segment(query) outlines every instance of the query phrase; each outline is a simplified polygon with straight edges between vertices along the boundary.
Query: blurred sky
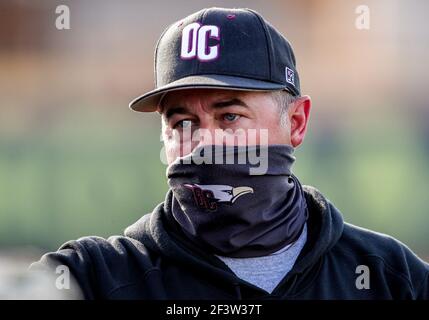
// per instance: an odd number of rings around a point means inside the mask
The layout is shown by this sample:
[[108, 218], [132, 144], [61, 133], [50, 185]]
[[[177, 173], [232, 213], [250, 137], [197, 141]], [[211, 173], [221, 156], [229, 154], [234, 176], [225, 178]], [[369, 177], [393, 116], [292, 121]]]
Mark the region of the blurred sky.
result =
[[[0, 1], [0, 247], [11, 248], [28, 246], [53, 250], [66, 240], [92, 234], [104, 236], [121, 233], [123, 229], [162, 201], [166, 190], [165, 167], [158, 161], [161, 149], [159, 115], [134, 113], [127, 108], [130, 100], [153, 87], [153, 51], [159, 35], [169, 24], [205, 7], [248, 7], [258, 11], [288, 38], [294, 47], [303, 94], [312, 96], [313, 105], [308, 136], [297, 152], [296, 173], [303, 183], [316, 186], [342, 211], [348, 221], [395, 236], [425, 257], [429, 257], [428, 213], [426, 201], [429, 189], [429, 109], [427, 95], [429, 81], [429, 2], [380, 0], [364, 1], [161, 1], [135, 1], [77, 0], [69, 1]], [[56, 7], [61, 4], [69, 6], [71, 14], [71, 30], [55, 29]], [[370, 30], [357, 30], [355, 8], [366, 4], [370, 10]]]

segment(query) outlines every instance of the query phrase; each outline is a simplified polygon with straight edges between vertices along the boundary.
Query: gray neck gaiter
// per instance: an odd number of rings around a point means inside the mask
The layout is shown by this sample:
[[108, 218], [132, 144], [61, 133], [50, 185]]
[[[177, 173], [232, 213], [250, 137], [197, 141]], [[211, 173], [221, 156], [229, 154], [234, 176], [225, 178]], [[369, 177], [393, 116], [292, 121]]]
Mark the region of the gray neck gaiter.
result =
[[170, 213], [181, 227], [186, 236], [204, 246], [216, 254], [231, 257], [256, 257], [270, 254], [293, 242], [298, 238], [307, 218], [307, 206], [301, 184], [291, 171], [291, 167], [296, 158], [292, 155], [295, 148], [288, 145], [248, 146], [233, 146], [213, 145], [197, 148], [187, 156], [177, 159], [167, 169], [168, 183], [173, 194]]

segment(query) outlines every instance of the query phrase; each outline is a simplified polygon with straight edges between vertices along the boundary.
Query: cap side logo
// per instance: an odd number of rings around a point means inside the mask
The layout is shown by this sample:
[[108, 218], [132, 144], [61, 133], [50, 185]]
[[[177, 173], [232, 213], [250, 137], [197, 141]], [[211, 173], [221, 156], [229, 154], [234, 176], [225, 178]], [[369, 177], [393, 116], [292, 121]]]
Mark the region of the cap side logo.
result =
[[289, 84], [295, 85], [294, 72], [293, 70], [287, 67], [285, 69], [286, 82], [291, 83]]
[[182, 33], [180, 58], [183, 60], [189, 60], [197, 58], [200, 62], [207, 62], [215, 60], [219, 57], [220, 51], [220, 44], [209, 46], [209, 39], [220, 40], [220, 28], [215, 25], [202, 25], [197, 22], [189, 24], [183, 28]]

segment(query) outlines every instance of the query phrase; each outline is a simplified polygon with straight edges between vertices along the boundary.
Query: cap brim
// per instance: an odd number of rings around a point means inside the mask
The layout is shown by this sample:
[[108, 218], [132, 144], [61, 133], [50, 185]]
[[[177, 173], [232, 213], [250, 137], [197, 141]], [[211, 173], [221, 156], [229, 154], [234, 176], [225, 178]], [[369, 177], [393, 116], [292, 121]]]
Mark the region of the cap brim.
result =
[[263, 81], [249, 78], [221, 75], [195, 75], [183, 78], [151, 91], [134, 99], [129, 105], [130, 109], [141, 112], [151, 112], [156, 111], [159, 103], [159, 100], [164, 93], [171, 91], [187, 89], [207, 88], [210, 89], [224, 89], [250, 91], [269, 91], [286, 89], [285, 84]]

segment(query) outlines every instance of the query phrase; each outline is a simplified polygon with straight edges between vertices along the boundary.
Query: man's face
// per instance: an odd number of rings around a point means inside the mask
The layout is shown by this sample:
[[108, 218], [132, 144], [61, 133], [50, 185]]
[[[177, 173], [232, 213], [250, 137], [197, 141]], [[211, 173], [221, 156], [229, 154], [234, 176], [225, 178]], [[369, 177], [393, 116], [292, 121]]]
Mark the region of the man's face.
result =
[[[183, 156], [189, 153], [198, 146], [210, 144], [243, 145], [266, 144], [287, 144], [296, 147], [302, 140], [297, 143], [291, 136], [291, 129], [294, 129], [294, 120], [290, 118], [296, 111], [295, 103], [289, 107], [286, 124], [281, 125], [279, 107], [270, 92], [251, 92], [232, 90], [208, 89], [187, 89], [167, 93], [162, 100], [158, 110], [162, 116], [162, 132], [168, 164], [172, 163], [177, 157]], [[309, 105], [306, 116], [308, 118]]]

